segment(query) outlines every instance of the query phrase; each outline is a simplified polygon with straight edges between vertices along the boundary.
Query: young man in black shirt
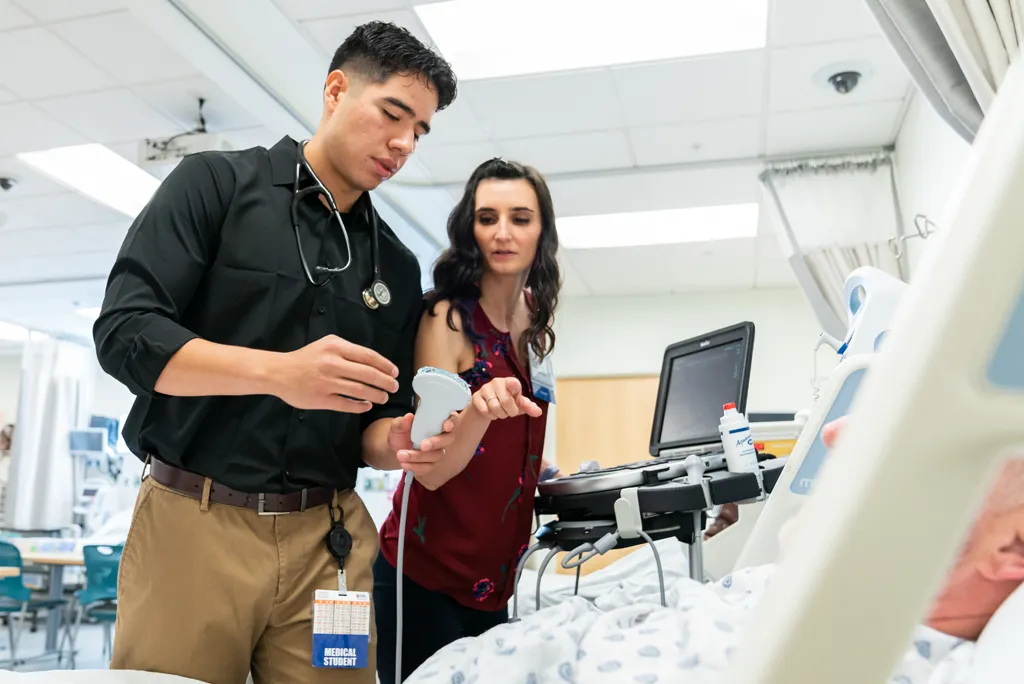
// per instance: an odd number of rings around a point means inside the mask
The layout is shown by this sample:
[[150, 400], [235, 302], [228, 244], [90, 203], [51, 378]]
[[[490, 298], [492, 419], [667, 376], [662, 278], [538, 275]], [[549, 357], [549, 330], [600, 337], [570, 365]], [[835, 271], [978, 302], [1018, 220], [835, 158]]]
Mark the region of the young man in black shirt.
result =
[[[348, 590], [372, 592], [371, 566], [377, 552], [377, 530], [354, 489], [357, 467], [431, 469], [454, 437], [452, 431], [426, 441], [416, 453], [410, 440], [414, 338], [422, 307], [418, 261], [376, 214], [368, 193], [399, 170], [429, 129], [432, 116], [456, 97], [456, 79], [447, 63], [403, 29], [377, 21], [357, 28], [334, 55], [325, 84], [323, 117], [308, 144], [285, 138], [271, 148], [194, 155], [182, 160], [132, 225], [112, 270], [94, 334], [100, 365], [138, 396], [123, 430], [127, 444], [150, 468], [139, 495], [121, 562], [117, 634], [111, 667], [177, 674], [216, 684], [241, 684], [250, 670], [257, 682], [374, 682], [376, 669], [372, 636], [364, 668], [339, 670], [313, 668], [311, 616], [315, 589], [336, 590], [344, 577]], [[342, 526], [351, 537], [351, 549], [336, 535]], [[457, 432], [457, 417], [445, 426]]]

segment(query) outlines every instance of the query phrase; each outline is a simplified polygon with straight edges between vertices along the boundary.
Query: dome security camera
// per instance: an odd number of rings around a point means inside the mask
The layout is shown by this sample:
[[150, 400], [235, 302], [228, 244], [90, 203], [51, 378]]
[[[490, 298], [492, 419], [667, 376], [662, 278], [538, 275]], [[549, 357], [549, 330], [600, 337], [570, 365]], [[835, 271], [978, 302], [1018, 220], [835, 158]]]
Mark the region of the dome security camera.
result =
[[842, 71], [831, 75], [828, 79], [829, 83], [837, 93], [844, 95], [855, 89], [859, 83], [861, 78], [861, 73], [857, 71]]
[[5, 192], [9, 191], [13, 189], [17, 183], [15, 179], [8, 177], [0, 177], [0, 190]]

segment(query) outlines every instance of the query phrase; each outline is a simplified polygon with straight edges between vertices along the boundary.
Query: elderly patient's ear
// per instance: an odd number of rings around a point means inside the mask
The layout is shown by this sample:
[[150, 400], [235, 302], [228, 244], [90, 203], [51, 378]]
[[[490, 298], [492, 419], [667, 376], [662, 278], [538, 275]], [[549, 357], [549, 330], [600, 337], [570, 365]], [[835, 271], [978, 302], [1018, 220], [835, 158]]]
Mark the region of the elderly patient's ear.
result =
[[1024, 543], [1018, 535], [1011, 543], [996, 549], [986, 557], [981, 560], [978, 566], [978, 570], [986, 579], [999, 582], [1024, 582]]

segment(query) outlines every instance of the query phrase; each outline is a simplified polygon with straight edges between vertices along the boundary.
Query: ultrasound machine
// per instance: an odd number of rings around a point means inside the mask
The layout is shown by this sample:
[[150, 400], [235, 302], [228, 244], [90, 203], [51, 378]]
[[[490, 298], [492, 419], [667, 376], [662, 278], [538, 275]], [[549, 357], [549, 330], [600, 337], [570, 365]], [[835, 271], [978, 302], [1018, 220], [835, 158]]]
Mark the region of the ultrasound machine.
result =
[[[724, 405], [732, 402], [741, 413], [745, 413], [754, 337], [754, 324], [745, 322], [668, 346], [664, 355], [649, 448], [650, 459], [602, 469], [595, 461], [582, 464], [578, 473], [539, 483], [535, 509], [536, 515], [554, 516], [554, 520], [538, 528], [536, 542], [520, 561], [516, 580], [531, 553], [548, 549], [539, 574], [556, 553], [566, 551], [561, 565], [569, 570], [608, 550], [650, 543], [661, 576], [661, 563], [654, 541], [672, 537], [689, 546], [690, 577], [703, 582], [702, 540], [709, 511], [726, 504], [761, 500], [771, 492], [786, 461], [759, 452], [757, 472], [729, 472], [718, 428]], [[517, 597], [514, 601], [514, 617], [518, 610]], [[662, 579], [662, 600], [664, 604], [664, 583]]]

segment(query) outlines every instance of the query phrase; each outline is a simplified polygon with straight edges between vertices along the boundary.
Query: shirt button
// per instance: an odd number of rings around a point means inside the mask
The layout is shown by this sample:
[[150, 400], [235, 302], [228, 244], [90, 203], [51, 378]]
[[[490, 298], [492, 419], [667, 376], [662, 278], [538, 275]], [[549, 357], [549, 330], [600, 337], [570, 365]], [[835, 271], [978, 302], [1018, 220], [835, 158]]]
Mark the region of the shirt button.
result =
[[304, 412], [300, 411], [299, 413], [298, 411], [297, 418], [300, 422], [301, 421], [304, 419]]
[[325, 307], [321, 306], [317, 310], [319, 314], [322, 315], [325, 313]]

